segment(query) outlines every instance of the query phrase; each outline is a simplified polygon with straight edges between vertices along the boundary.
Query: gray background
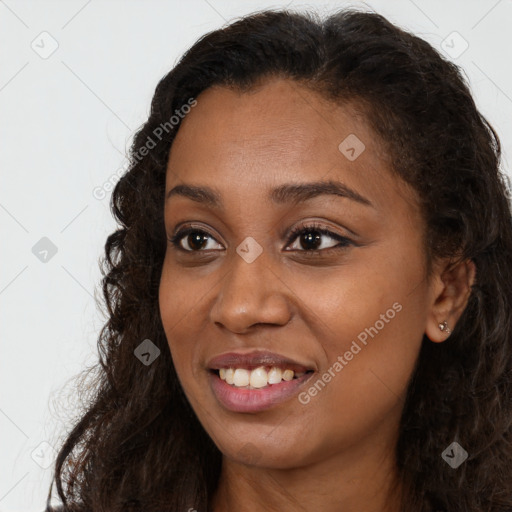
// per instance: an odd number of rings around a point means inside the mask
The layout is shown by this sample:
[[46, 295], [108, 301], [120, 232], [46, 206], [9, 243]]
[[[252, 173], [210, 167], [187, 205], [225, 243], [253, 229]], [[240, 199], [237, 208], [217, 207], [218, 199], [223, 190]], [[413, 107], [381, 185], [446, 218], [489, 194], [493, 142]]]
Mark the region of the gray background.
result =
[[[96, 361], [96, 338], [105, 319], [93, 300], [99, 289], [100, 274], [98, 264], [106, 238], [115, 226], [109, 211], [109, 180], [114, 182], [126, 163], [124, 156], [135, 130], [145, 121], [155, 84], [197, 38], [239, 16], [264, 8], [284, 6], [301, 10], [310, 6], [323, 13], [363, 2], [284, 2], [208, 0], [160, 0], [116, 1], [112, 0], [42, 1], [0, 0], [0, 124], [2, 185], [0, 189], [0, 222], [2, 230], [0, 284], [0, 320], [1, 338], [0, 377], [0, 511], [42, 511], [51, 476], [53, 456], [77, 409], [72, 377]], [[512, 69], [505, 50], [512, 48], [512, 2], [508, 0], [438, 1], [414, 0], [377, 1], [366, 2], [367, 10], [375, 10], [446, 52], [468, 75], [477, 105], [497, 130], [504, 147], [504, 168], [510, 173], [509, 158], [512, 140], [512, 91]]]

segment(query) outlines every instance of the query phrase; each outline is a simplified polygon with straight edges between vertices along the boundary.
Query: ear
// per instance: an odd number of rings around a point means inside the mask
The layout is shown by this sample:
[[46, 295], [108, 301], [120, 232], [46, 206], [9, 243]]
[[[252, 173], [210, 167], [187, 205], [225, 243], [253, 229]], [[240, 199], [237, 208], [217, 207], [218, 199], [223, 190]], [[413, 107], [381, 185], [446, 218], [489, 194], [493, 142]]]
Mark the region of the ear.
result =
[[442, 342], [446, 340], [454, 329], [466, 306], [471, 293], [471, 288], [476, 278], [476, 266], [472, 260], [457, 261], [449, 260], [444, 259], [436, 265], [436, 270], [432, 278], [432, 297], [430, 311], [427, 318], [427, 323], [425, 331], [426, 336], [433, 342]]

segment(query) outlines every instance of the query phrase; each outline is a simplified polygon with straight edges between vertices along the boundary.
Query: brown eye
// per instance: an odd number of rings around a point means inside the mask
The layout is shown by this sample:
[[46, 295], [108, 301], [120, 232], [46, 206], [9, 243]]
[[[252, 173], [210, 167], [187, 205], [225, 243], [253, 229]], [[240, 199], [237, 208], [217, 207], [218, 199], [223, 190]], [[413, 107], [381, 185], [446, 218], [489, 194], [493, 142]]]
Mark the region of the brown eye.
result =
[[[293, 230], [288, 239], [287, 245], [298, 238], [298, 243], [294, 249], [297, 249], [301, 252], [317, 252], [326, 251], [330, 249], [341, 249], [354, 244], [351, 240], [345, 237], [332, 232], [317, 224], [313, 224], [308, 226], [301, 226]], [[322, 246], [323, 239], [329, 238], [339, 243], [333, 244], [326, 246]]]
[[[177, 232], [174, 236], [169, 239], [172, 244], [179, 249], [188, 252], [200, 252], [204, 250], [209, 239], [215, 240], [211, 235], [204, 231], [193, 227], [189, 227]], [[187, 247], [182, 244], [182, 240], [188, 247]]]
[[299, 246], [307, 250], [318, 250], [321, 244], [321, 240], [323, 235], [318, 231], [309, 230], [309, 231], [304, 230], [298, 238], [299, 240]]

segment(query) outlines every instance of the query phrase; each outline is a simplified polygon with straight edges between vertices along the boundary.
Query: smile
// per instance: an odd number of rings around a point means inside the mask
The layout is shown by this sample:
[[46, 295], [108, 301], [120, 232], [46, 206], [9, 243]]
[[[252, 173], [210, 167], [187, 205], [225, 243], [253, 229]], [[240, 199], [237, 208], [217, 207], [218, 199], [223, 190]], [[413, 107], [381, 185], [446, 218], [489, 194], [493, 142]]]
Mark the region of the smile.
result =
[[225, 408], [233, 412], [254, 413], [269, 409], [282, 403], [300, 392], [300, 389], [313, 374], [314, 370], [311, 366], [302, 364], [282, 356], [267, 352], [258, 351], [247, 354], [230, 353], [219, 356], [209, 362], [210, 386], [218, 402]]
[[264, 367], [262, 366], [252, 370], [248, 370], [244, 368], [221, 368], [218, 372], [220, 379], [224, 381], [228, 384], [238, 388], [253, 389], [258, 389], [281, 383], [283, 381], [287, 382], [302, 377], [306, 372], [296, 372], [290, 369], [284, 369], [277, 367]]

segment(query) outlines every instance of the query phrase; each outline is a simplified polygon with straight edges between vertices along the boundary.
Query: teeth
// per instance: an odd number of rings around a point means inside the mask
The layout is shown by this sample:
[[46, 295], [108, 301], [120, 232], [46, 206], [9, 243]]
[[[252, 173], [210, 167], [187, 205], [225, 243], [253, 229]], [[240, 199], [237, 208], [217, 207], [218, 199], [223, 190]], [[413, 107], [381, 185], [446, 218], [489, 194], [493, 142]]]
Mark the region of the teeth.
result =
[[244, 369], [236, 369], [234, 373], [234, 377], [233, 382], [236, 387], [241, 387], [248, 386], [250, 381], [250, 374], [248, 370]]
[[290, 381], [295, 378], [301, 378], [306, 372], [299, 372], [295, 373], [293, 370], [287, 369], [283, 370], [278, 367], [271, 367], [268, 372], [265, 367], [259, 367], [251, 371], [241, 368], [223, 368], [219, 370], [219, 377], [227, 383], [236, 387], [261, 388], [275, 384], [279, 384], [282, 380], [286, 381]]
[[268, 384], [267, 375], [267, 371], [262, 367], [253, 370], [250, 374], [250, 386], [254, 388], [260, 388], [264, 387]]
[[291, 381], [292, 380], [294, 376], [294, 372], [291, 370], [287, 369], [283, 372], [282, 376], [283, 380], [287, 381]]
[[281, 382], [282, 378], [282, 372], [280, 368], [274, 367], [269, 371], [268, 376], [268, 383], [271, 384], [277, 384]]

